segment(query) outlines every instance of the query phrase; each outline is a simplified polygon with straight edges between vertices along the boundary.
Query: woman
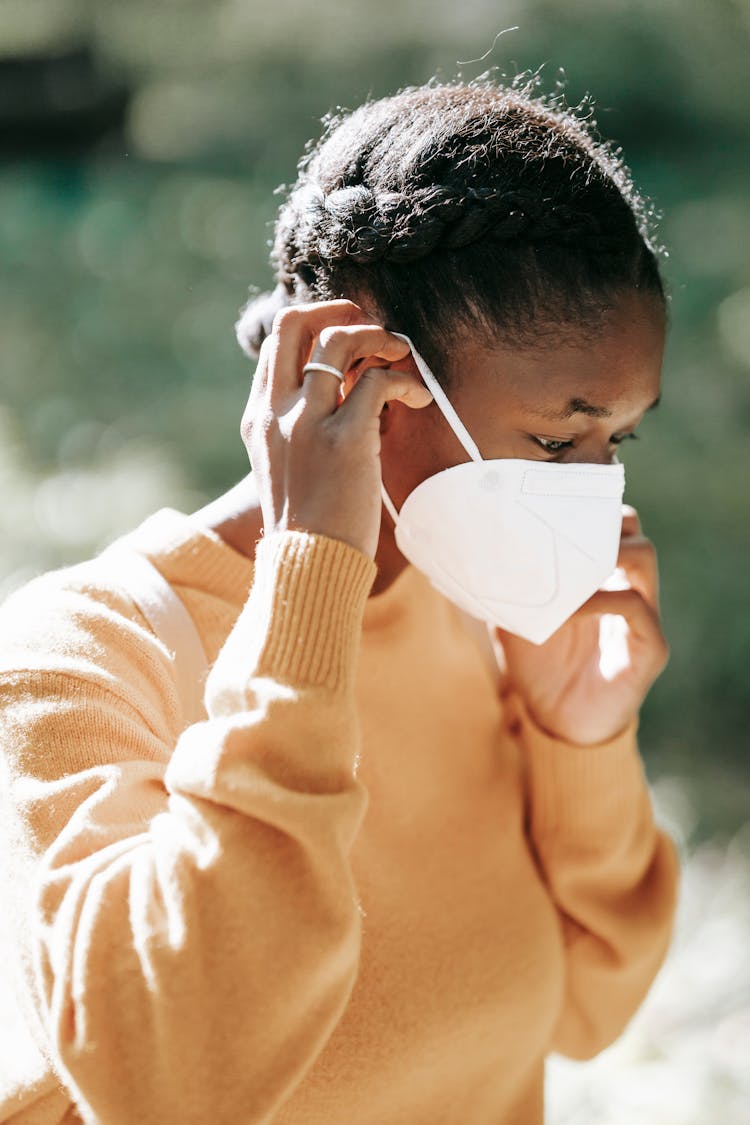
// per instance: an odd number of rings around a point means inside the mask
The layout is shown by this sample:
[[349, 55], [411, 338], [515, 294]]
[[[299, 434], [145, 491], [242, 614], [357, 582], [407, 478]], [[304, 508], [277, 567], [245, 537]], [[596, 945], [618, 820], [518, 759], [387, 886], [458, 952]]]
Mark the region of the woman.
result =
[[[644, 208], [623, 166], [576, 117], [523, 87], [504, 89], [485, 81], [413, 88], [329, 122], [325, 138], [307, 157], [276, 225], [277, 292], [248, 306], [238, 326], [242, 344], [261, 353], [242, 429], [254, 474], [199, 513], [156, 512], [128, 540], [168, 581], [195, 625], [211, 672], [182, 708], [172, 655], [122, 585], [112, 553], [35, 581], [8, 600], [2, 615], [2, 728], [12, 799], [13, 864], [28, 1014], [42, 1052], [4, 1105], [20, 1121], [287, 1123], [539, 1123], [546, 1053], [589, 1057], [615, 1039], [642, 999], [668, 947], [677, 875], [673, 846], [655, 826], [635, 740], [638, 706], [667, 659], [658, 613], [656, 559], [632, 508], [621, 517], [622, 470], [614, 454], [658, 399], [666, 304]], [[502, 675], [488, 665], [479, 632], [467, 627], [466, 608], [489, 620]], [[611, 621], [624, 625], [614, 657], [599, 642]], [[616, 562], [625, 582], [598, 590]]]

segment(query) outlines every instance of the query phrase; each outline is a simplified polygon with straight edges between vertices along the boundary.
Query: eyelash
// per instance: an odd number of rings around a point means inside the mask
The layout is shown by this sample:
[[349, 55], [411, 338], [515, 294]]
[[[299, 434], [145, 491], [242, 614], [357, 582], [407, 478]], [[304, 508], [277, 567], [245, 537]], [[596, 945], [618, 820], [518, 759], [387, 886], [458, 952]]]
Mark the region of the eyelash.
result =
[[[544, 439], [533, 435], [533, 439], [545, 452], [556, 454], [573, 447], [574, 443], [572, 440], [560, 441], [552, 439]], [[628, 433], [619, 436], [613, 435], [610, 439], [610, 444], [619, 445], [625, 440], [639, 440], [639, 435], [635, 433]]]

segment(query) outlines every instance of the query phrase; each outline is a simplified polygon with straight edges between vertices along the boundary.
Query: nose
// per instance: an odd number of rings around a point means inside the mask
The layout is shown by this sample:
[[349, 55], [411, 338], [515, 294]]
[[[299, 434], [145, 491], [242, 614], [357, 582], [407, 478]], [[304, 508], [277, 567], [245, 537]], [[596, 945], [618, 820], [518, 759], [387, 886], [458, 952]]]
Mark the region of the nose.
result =
[[616, 449], [613, 453], [608, 446], [603, 447], [597, 444], [596, 446], [592, 445], [571, 450], [570, 455], [565, 458], [566, 463], [594, 464], [603, 465], [608, 465], [617, 463]]

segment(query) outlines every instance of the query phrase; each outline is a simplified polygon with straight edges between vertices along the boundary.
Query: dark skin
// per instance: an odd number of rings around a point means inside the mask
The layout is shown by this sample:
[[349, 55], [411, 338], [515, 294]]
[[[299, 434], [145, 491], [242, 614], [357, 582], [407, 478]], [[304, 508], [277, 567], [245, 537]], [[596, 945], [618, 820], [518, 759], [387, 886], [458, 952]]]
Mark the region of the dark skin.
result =
[[[407, 346], [356, 303], [338, 301], [295, 307], [278, 317], [260, 358], [242, 428], [254, 473], [193, 517], [252, 559], [259, 535], [296, 528], [342, 539], [375, 559], [379, 570], [371, 593], [384, 591], [408, 564], [396, 546], [392, 521], [382, 508], [379, 491], [380, 474], [398, 510], [410, 491], [429, 476], [469, 459], [418, 376]], [[659, 397], [665, 329], [664, 309], [654, 297], [626, 292], [603, 316], [600, 324], [590, 332], [547, 332], [535, 348], [488, 347], [467, 333], [457, 334], [450, 401], [486, 459], [513, 457], [546, 461], [607, 463]], [[619, 562], [630, 588], [596, 594], [541, 647], [497, 629], [509, 683], [520, 692], [535, 720], [551, 734], [575, 743], [594, 745], [619, 733], [636, 715], [648, 689], [667, 661], [667, 647], [659, 623], [657, 566], [653, 547], [641, 534], [636, 512], [626, 509]], [[603, 614], [622, 616], [628, 626], [628, 660], [617, 676], [606, 678], [599, 667], [599, 624]], [[344, 385], [327, 373], [301, 374], [309, 358], [327, 363], [347, 373]]]

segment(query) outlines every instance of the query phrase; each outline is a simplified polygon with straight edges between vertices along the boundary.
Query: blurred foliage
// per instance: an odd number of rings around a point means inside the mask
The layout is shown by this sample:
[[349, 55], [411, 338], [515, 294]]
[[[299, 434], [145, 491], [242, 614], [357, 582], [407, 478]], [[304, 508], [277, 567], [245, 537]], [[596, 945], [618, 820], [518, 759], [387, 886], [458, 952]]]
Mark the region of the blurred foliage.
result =
[[[0, 592], [41, 569], [82, 557], [159, 506], [196, 507], [247, 471], [238, 428], [252, 372], [234, 344], [232, 323], [249, 285], [268, 285], [267, 242], [278, 201], [272, 190], [294, 178], [296, 162], [324, 113], [438, 75], [474, 77], [493, 64], [508, 74], [541, 67], [550, 90], [564, 67], [568, 99], [574, 103], [591, 90], [601, 132], [623, 146], [638, 181], [663, 211], [672, 322], [663, 407], [641, 427], [645, 440], [627, 450], [628, 493], [661, 551], [664, 611], [673, 660], [643, 709], [643, 743], [651, 774], [682, 775], [695, 795], [698, 835], [730, 833], [747, 817], [750, 776], [747, 741], [750, 610], [746, 451], [750, 417], [750, 115], [745, 92], [750, 28], [750, 0], [507, 0], [336, 2], [209, 0], [4, 0], [0, 10], [0, 122], [28, 144], [0, 164], [0, 478], [4, 495], [0, 515]], [[24, 93], [22, 69], [2, 88], [3, 60], [60, 58], [67, 52], [89, 61], [83, 78], [70, 66], [53, 68]], [[77, 142], [52, 154], [39, 121], [44, 105], [75, 133]], [[85, 105], [99, 97], [87, 137]], [[120, 106], [105, 129], [101, 106]]]
[[[747, 1065], [747, 1045], [750, 1040], [750, 962], [746, 956], [750, 934], [750, 834], [747, 828], [726, 846], [705, 843], [695, 849], [684, 866], [675, 940], [666, 962], [647, 998], [622, 1036], [594, 1060], [581, 1063], [553, 1056], [547, 1067], [548, 1125], [744, 1125], [750, 1118], [750, 1069]], [[657, 783], [656, 797], [670, 798]]]

